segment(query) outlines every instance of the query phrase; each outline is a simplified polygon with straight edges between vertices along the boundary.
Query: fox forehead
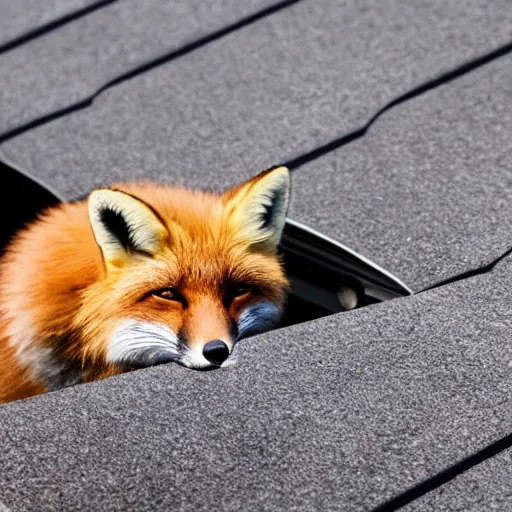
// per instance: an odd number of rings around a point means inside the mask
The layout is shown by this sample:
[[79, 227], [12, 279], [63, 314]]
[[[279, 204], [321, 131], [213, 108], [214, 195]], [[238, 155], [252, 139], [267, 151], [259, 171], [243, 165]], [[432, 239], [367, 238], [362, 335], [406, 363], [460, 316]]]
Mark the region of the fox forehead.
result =
[[227, 284], [255, 285], [269, 297], [279, 300], [279, 288], [286, 285], [285, 276], [278, 259], [248, 251], [211, 246], [189, 247], [180, 242], [175, 246], [167, 248], [154, 256], [117, 273], [103, 282], [112, 284], [111, 292], [117, 289], [119, 293], [133, 295], [142, 297], [147, 291], [168, 287], [175, 288], [183, 292], [188, 291], [195, 294], [222, 295]]
[[185, 188], [174, 187], [147, 182], [114, 184], [112, 188], [134, 195], [152, 207], [169, 229], [171, 223], [178, 225], [186, 232], [201, 237], [212, 237], [225, 230], [230, 212], [221, 194]]
[[141, 271], [145, 279], [154, 282], [172, 282], [184, 285], [211, 285], [227, 280], [249, 282], [257, 282], [272, 279], [280, 281], [281, 267], [274, 253], [264, 254], [254, 251], [246, 244], [241, 243], [233, 236], [229, 222], [231, 211], [220, 195], [194, 190], [184, 189], [149, 183], [133, 183], [114, 186], [118, 189], [135, 195], [151, 206], [165, 224], [169, 232], [169, 243], [146, 264], [151, 271], [151, 276], [142, 266]]

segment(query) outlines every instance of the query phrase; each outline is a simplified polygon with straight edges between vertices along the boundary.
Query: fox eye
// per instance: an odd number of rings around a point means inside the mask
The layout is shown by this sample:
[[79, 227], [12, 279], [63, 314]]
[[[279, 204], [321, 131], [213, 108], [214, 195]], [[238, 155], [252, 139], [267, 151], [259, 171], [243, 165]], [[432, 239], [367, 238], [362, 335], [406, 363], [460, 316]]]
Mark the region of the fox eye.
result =
[[158, 290], [157, 290], [151, 293], [155, 296], [168, 300], [181, 300], [180, 297], [176, 291], [170, 288], [166, 288]]
[[231, 295], [234, 297], [239, 297], [247, 294], [253, 291], [253, 288], [249, 286], [239, 285], [241, 286], [235, 286], [231, 291]]
[[240, 284], [233, 284], [235, 285], [228, 286], [226, 292], [225, 296], [225, 300], [227, 304], [231, 304], [235, 299], [243, 297], [251, 293], [255, 292], [255, 287], [250, 285]]

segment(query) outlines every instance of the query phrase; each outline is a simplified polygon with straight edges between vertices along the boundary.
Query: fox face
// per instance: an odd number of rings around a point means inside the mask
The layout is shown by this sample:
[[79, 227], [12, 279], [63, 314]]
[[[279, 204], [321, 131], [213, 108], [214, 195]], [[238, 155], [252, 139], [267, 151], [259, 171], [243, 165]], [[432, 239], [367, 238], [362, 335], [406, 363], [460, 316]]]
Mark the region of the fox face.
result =
[[269, 170], [219, 196], [184, 190], [176, 191], [156, 188], [152, 185], [123, 186], [94, 190], [88, 198], [88, 215], [96, 243], [101, 253], [103, 275], [83, 291], [79, 310], [73, 320], [72, 331], [79, 334], [74, 350], [80, 352], [81, 359], [123, 370], [150, 366], [172, 361], [193, 369], [211, 369], [225, 364], [239, 339], [274, 328], [279, 321], [288, 285], [277, 251], [287, 212], [290, 182], [288, 169], [279, 167]]
[[194, 369], [216, 368], [226, 363], [239, 339], [273, 328], [278, 323], [289, 285], [277, 251], [288, 208], [290, 178], [287, 168], [277, 166], [221, 194], [215, 194], [148, 183], [125, 184], [94, 190], [87, 200], [64, 204], [49, 210], [19, 233], [0, 260], [0, 403], [136, 369], [172, 361]]

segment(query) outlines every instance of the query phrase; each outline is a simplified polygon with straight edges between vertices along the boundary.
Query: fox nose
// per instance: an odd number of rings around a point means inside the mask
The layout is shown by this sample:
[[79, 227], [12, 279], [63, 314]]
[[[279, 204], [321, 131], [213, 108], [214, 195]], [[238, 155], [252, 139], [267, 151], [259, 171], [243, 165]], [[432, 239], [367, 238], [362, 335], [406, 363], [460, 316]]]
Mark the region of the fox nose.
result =
[[226, 360], [229, 355], [229, 349], [227, 345], [221, 340], [217, 339], [209, 342], [203, 347], [203, 354], [206, 359], [213, 364], [219, 365]]

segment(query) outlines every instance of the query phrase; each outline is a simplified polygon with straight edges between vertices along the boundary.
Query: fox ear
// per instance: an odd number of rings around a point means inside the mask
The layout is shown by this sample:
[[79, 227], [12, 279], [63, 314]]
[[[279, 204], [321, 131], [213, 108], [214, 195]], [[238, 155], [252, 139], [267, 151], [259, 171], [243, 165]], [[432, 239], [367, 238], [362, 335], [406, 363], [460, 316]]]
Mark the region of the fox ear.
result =
[[290, 193], [290, 172], [285, 166], [271, 168], [259, 174], [250, 180], [225, 193], [225, 197], [232, 209], [231, 221], [234, 228], [237, 232], [237, 236], [252, 244], [259, 244], [265, 248], [273, 250], [278, 246], [285, 223]]
[[153, 255], [161, 247], [168, 234], [167, 229], [152, 208], [140, 200], [126, 193], [112, 189], [97, 189], [90, 194], [88, 200], [89, 218], [96, 241], [102, 252], [107, 268], [121, 266], [128, 262], [135, 254]]

